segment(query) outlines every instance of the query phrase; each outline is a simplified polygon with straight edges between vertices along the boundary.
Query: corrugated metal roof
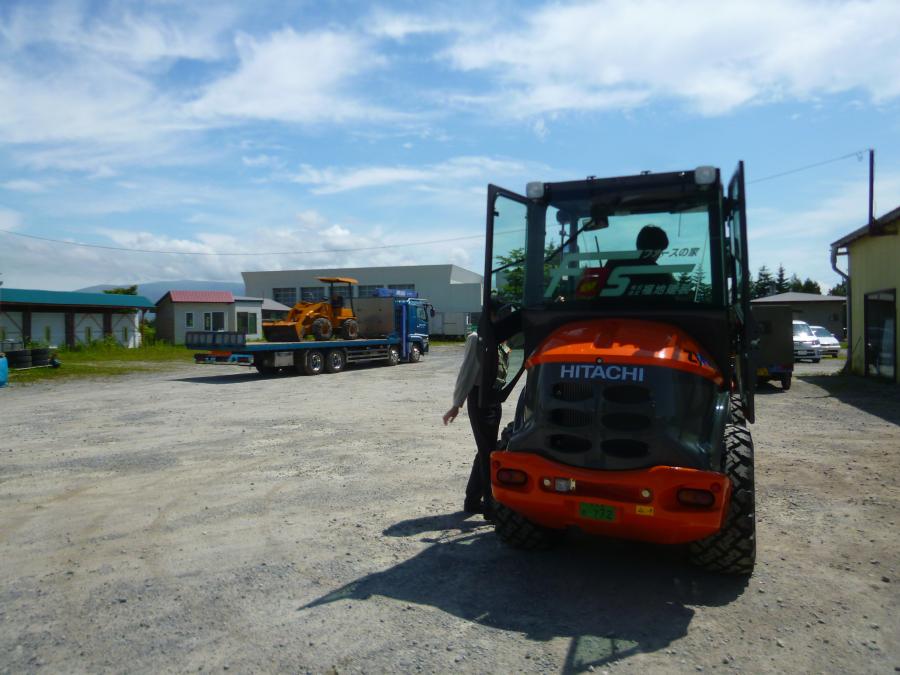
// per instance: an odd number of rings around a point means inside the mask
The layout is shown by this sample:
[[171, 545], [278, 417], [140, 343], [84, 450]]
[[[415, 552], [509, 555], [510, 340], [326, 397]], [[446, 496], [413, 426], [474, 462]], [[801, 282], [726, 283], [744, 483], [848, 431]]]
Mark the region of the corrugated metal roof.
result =
[[847, 298], [843, 296], [822, 295], [798, 292], [788, 292], [759, 298], [751, 300], [751, 303], [786, 303], [809, 302], [844, 302]]
[[156, 303], [158, 304], [168, 296], [172, 302], [201, 303], [213, 303], [234, 304], [234, 297], [231, 291], [193, 291], [171, 290]]
[[24, 304], [70, 306], [81, 306], [119, 308], [150, 309], [154, 308], [153, 302], [142, 296], [99, 293], [52, 291], [28, 289], [16, 289], [0, 287], [0, 304]]

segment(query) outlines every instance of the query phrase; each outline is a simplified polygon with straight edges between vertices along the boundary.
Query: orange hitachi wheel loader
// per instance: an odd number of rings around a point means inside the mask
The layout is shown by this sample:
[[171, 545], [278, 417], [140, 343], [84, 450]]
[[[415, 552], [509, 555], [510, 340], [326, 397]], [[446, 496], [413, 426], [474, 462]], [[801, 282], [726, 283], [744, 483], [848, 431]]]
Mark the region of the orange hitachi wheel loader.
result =
[[[526, 378], [512, 420], [490, 460], [496, 534], [508, 545], [528, 549], [545, 547], [569, 527], [595, 534], [669, 544], [687, 544], [691, 561], [711, 571], [750, 575], [755, 561], [754, 447], [748, 425], [754, 421], [755, 370], [751, 361], [752, 321], [749, 306], [746, 222], [742, 162], [725, 190], [718, 169], [706, 166], [690, 171], [549, 183], [529, 183], [524, 196], [490, 185], [488, 194], [484, 306], [493, 295], [506, 305], [493, 323], [485, 311], [478, 329], [484, 351], [480, 392], [482, 404], [505, 400], [523, 373]], [[521, 369], [508, 385], [497, 384], [497, 352], [501, 341], [521, 350]]]
[[[353, 305], [352, 286], [358, 283], [356, 279], [335, 277], [317, 277], [318, 280], [329, 284], [327, 298], [321, 301], [300, 301], [293, 306], [285, 319], [277, 321], [267, 321], [262, 324], [264, 337], [271, 342], [287, 342], [302, 341], [309, 333], [317, 340], [329, 340], [336, 332], [344, 339], [355, 339], [359, 337], [359, 326]], [[346, 289], [341, 293], [335, 293], [334, 284], [346, 284]]]

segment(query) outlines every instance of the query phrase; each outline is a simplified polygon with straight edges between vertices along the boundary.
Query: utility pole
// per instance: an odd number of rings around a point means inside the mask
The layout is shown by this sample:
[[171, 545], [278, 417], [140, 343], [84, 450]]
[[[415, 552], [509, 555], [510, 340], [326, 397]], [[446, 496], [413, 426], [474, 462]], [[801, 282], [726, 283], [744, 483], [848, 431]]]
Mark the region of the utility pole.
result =
[[878, 234], [875, 231], [874, 204], [874, 149], [870, 148], [868, 152], [869, 156], [869, 181], [868, 204], [868, 224], [869, 234], [871, 235]]

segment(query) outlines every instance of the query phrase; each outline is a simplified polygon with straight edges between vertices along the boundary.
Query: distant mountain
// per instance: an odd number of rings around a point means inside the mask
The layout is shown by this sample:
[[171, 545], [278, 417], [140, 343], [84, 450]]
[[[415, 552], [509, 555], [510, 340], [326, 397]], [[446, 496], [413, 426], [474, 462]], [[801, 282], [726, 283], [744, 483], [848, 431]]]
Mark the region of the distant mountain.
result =
[[[165, 281], [142, 283], [138, 284], [138, 294], [155, 303], [166, 293], [172, 290], [204, 290], [231, 291], [234, 295], [241, 296], [245, 294], [244, 284], [240, 282], [228, 282], [185, 280]], [[110, 289], [129, 285], [130, 284], [112, 285], [97, 285], [76, 290], [83, 292], [102, 292]]]

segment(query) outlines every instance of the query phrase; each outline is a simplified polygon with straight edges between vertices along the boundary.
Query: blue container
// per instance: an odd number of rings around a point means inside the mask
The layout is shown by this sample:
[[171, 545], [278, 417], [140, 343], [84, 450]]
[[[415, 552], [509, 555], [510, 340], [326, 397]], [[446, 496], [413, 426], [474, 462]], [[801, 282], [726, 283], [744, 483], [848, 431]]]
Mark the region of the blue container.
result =
[[0, 357], [0, 388], [7, 386], [8, 382], [8, 363], [5, 355]]

